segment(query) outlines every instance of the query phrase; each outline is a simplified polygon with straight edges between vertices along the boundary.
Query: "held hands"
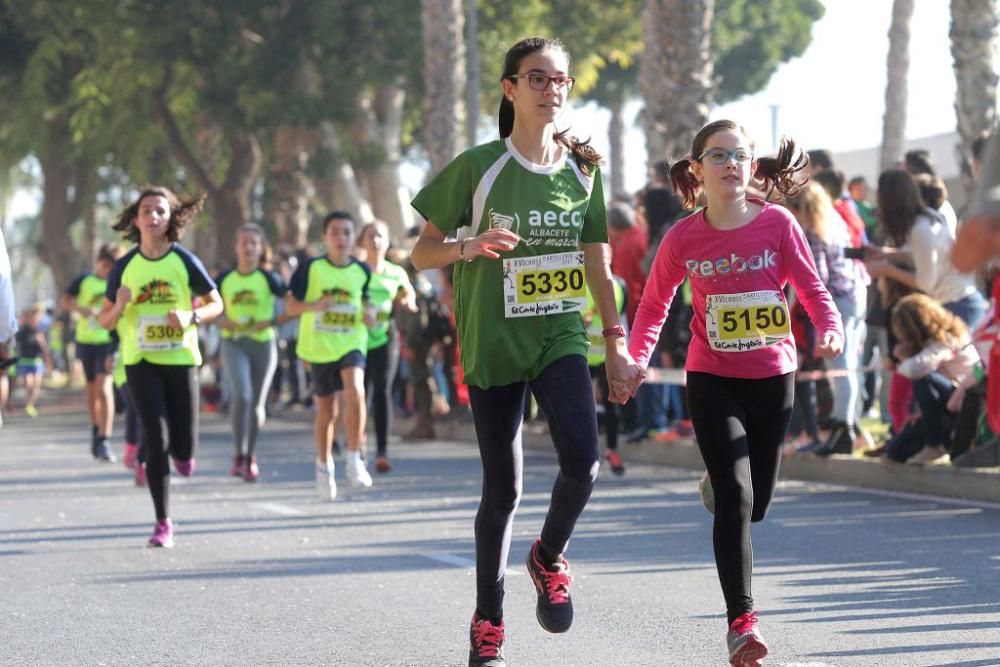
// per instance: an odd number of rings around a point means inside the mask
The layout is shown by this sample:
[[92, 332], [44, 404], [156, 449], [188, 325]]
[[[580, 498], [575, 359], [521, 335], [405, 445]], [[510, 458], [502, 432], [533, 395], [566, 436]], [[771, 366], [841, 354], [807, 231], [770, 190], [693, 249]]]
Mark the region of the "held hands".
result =
[[833, 332], [826, 332], [821, 340], [817, 345], [816, 351], [819, 356], [825, 359], [833, 359], [839, 357], [843, 352], [843, 341], [842, 337]]
[[504, 229], [491, 229], [481, 234], [463, 240], [462, 257], [467, 261], [480, 256], [492, 259], [499, 259], [499, 252], [508, 252], [516, 248], [520, 241], [520, 237], [512, 231]]
[[623, 404], [634, 397], [639, 387], [646, 380], [646, 371], [633, 360], [624, 345], [624, 339], [619, 338], [608, 341], [606, 364], [606, 370], [610, 392], [609, 401], [616, 403]]

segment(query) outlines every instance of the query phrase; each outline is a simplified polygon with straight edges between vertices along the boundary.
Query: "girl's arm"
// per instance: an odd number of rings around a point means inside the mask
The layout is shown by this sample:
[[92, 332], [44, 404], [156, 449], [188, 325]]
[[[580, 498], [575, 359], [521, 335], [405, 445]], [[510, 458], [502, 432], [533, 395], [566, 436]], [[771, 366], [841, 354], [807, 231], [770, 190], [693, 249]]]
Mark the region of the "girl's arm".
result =
[[673, 231], [679, 228], [675, 225], [664, 237], [656, 253], [636, 314], [635, 322], [632, 327], [628, 349], [635, 362], [643, 368], [647, 368], [652, 353], [658, 341], [661, 329], [665, 321], [672, 301], [685, 276], [685, 270], [682, 263], [676, 259], [673, 249], [675, 242]]
[[300, 301], [290, 291], [286, 297], [286, 321], [298, 317], [307, 312], [320, 312], [329, 308], [333, 304], [331, 296], [325, 296], [315, 301], [308, 302]]
[[911, 380], [923, 378], [935, 371], [944, 363], [954, 357], [955, 353], [953, 349], [947, 345], [938, 341], [934, 341], [915, 354], [901, 361], [895, 371]]
[[450, 241], [432, 222], [426, 223], [411, 253], [411, 260], [415, 268], [419, 270], [442, 268], [459, 261], [470, 261], [477, 257], [485, 257], [491, 259], [499, 259], [498, 251], [508, 252], [514, 249], [520, 241], [519, 235], [505, 229], [491, 229], [479, 235], [465, 238], [459, 241]]
[[111, 301], [106, 297], [100, 313], [98, 316], [98, 321], [103, 328], [107, 330], [114, 330], [118, 322], [124, 311], [132, 299], [131, 290], [126, 287], [122, 286], [117, 289], [115, 301]]

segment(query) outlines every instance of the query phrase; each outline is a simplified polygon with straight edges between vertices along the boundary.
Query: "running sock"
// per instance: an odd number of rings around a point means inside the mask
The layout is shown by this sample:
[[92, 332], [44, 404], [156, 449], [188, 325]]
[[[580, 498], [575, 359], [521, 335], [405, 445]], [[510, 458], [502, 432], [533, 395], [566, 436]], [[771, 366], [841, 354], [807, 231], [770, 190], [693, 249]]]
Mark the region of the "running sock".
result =
[[543, 545], [539, 542], [537, 550], [539, 559], [547, 566], [553, 566], [558, 560], [559, 556], [558, 554], [554, 555], [545, 549]]
[[495, 626], [499, 626], [503, 620], [503, 616], [502, 611], [495, 614], [484, 612], [481, 608], [477, 607], [475, 611], [476, 616], [481, 620], [487, 620]]

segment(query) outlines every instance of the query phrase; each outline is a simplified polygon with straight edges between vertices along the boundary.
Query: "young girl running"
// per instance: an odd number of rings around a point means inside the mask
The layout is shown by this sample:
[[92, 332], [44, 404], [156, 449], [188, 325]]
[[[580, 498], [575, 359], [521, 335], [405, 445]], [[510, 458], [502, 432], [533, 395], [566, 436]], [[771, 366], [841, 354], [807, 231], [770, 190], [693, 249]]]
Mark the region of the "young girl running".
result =
[[113, 354], [112, 334], [102, 327], [96, 319], [104, 300], [107, 276], [113, 265], [123, 254], [123, 249], [117, 243], [108, 243], [99, 248], [93, 271], [84, 273], [72, 281], [63, 297], [61, 305], [65, 310], [76, 313], [79, 317], [75, 327], [76, 358], [80, 360], [86, 380], [86, 399], [92, 427], [91, 453], [94, 458], [110, 462], [116, 461], [109, 444], [114, 417], [114, 395], [107, 365]]
[[269, 270], [270, 250], [267, 246], [262, 227], [252, 223], [241, 226], [237, 231], [235, 248], [237, 259], [237, 266], [220, 274], [216, 280], [226, 311], [217, 321], [222, 330], [221, 356], [230, 394], [230, 410], [235, 452], [230, 474], [254, 483], [259, 477], [259, 466], [255, 451], [258, 433], [266, 418], [265, 406], [268, 392], [277, 364], [277, 354], [275, 326], [279, 321], [276, 311], [277, 299], [284, 296], [285, 286], [281, 278]]
[[393, 315], [397, 304], [415, 313], [416, 309], [415, 293], [405, 269], [385, 259], [389, 244], [388, 228], [383, 222], [377, 221], [365, 225], [359, 235], [358, 245], [365, 250], [366, 261], [372, 270], [369, 297], [377, 313], [377, 322], [368, 331], [367, 363], [365, 369], [365, 389], [373, 408], [377, 446], [375, 468], [378, 473], [387, 473], [392, 469], [387, 454], [388, 435], [391, 429], [392, 411], [392, 387], [399, 361], [400, 353], [398, 334]]
[[[475, 520], [477, 603], [470, 630], [469, 666], [505, 666], [503, 616], [504, 578], [510, 545], [512, 522], [522, 489], [522, 422], [526, 392], [531, 388], [547, 416], [559, 459], [559, 470], [544, 527], [527, 555], [527, 567], [537, 591], [536, 619], [548, 632], [565, 632], [573, 621], [569, 567], [563, 555], [574, 527], [592, 492], [600, 461], [595, 405], [587, 362], [587, 338], [581, 315], [585, 305], [584, 277], [596, 299], [608, 341], [606, 366], [614, 397], [621, 401], [629, 383], [638, 383], [639, 369], [630, 364], [615, 302], [607, 253], [607, 234], [599, 155], [589, 146], [557, 130], [554, 125], [574, 84], [565, 47], [559, 41], [532, 37], [513, 45], [504, 58], [499, 126], [502, 139], [472, 148], [455, 159], [418, 194], [412, 205], [428, 220], [411, 255], [417, 269], [439, 268], [454, 263], [454, 299], [464, 375], [469, 391], [483, 468], [482, 500]], [[457, 232], [461, 240], [447, 240]]]
[[375, 318], [369, 299], [370, 268], [351, 255], [355, 238], [355, 222], [347, 211], [333, 211], [323, 220], [323, 241], [327, 250], [326, 255], [310, 259], [299, 266], [291, 280], [287, 314], [291, 317], [301, 316], [297, 352], [298, 357], [311, 364], [315, 404], [316, 486], [321, 498], [333, 501], [337, 494], [332, 453], [333, 425], [337, 415], [337, 392], [343, 391], [348, 450], [346, 472], [350, 482], [368, 488], [373, 484], [360, 450], [366, 415], [364, 378], [367, 344], [367, 326], [374, 324]]
[[41, 324], [44, 307], [41, 303], [24, 311], [22, 324], [15, 336], [18, 358], [16, 366], [17, 376], [23, 378], [26, 394], [25, 413], [32, 418], [38, 417], [37, 402], [40, 394], [42, 381], [46, 368], [53, 369], [53, 363], [45, 337], [41, 330]]
[[758, 665], [768, 651], [758, 630], [751, 589], [752, 559], [749, 523], [764, 520], [777, 480], [781, 446], [791, 413], [797, 356], [783, 289], [790, 282], [817, 329], [818, 352], [827, 359], [840, 355], [844, 343], [840, 315], [818, 275], [803, 233], [787, 209], [747, 195], [750, 182], [756, 176], [769, 194], [774, 189], [788, 196], [796, 191], [795, 175], [808, 163], [791, 141], [783, 140], [777, 158], [754, 159], [754, 144], [745, 131], [730, 120], [719, 120], [705, 126], [695, 136], [690, 154], [671, 167], [671, 181], [689, 209], [703, 196], [706, 207], [676, 223], [663, 237], [639, 306], [629, 348], [637, 363], [646, 367], [678, 285], [687, 277], [693, 292], [692, 338], [686, 363], [688, 402], [695, 432], [715, 496], [713, 540], [717, 567], [727, 608], [729, 661], [737, 667]]
[[[148, 487], [154, 504], [156, 523], [149, 547], [173, 547], [174, 527], [169, 515], [169, 460], [172, 456], [177, 473], [186, 477], [194, 473], [198, 425], [198, 390], [196, 369], [201, 363], [197, 330], [198, 323], [221, 314], [223, 305], [215, 284], [200, 260], [177, 242], [185, 226], [191, 222], [203, 206], [204, 196], [184, 202], [165, 187], [153, 187], [143, 190], [136, 201], [123, 211], [113, 228], [138, 245], [116, 262], [108, 277], [106, 296], [99, 320], [104, 329], [115, 329], [121, 320], [121, 349], [131, 398], [141, 421]], [[196, 295], [202, 302], [197, 308], [193, 303]]]

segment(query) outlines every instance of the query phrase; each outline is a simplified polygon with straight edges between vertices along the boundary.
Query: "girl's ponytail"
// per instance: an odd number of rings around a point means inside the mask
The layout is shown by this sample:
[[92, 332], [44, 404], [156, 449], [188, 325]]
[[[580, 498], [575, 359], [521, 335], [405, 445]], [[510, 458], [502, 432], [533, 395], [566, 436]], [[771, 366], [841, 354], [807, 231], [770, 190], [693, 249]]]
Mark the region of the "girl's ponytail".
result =
[[776, 190], [786, 197], [794, 197], [807, 179], [802, 179], [797, 175], [809, 166], [809, 157], [798, 148], [793, 140], [783, 137], [780, 143], [776, 157], [767, 157], [759, 158], [757, 162], [757, 168], [754, 175], [762, 181], [765, 199], [769, 198], [772, 192]]
[[690, 156], [686, 156], [672, 164], [669, 170], [670, 181], [674, 192], [680, 196], [684, 209], [691, 209], [695, 207], [702, 192], [702, 185], [694, 176], [690, 168], [693, 161]]
[[603, 158], [590, 144], [590, 140], [585, 141], [581, 141], [574, 137], [568, 135], [568, 130], [564, 130], [554, 135], [554, 139], [571, 152], [573, 158], [583, 173], [588, 176], [592, 176], [594, 169], [603, 164]]

